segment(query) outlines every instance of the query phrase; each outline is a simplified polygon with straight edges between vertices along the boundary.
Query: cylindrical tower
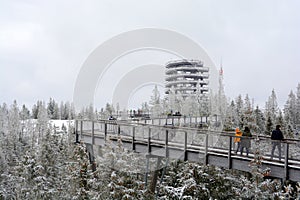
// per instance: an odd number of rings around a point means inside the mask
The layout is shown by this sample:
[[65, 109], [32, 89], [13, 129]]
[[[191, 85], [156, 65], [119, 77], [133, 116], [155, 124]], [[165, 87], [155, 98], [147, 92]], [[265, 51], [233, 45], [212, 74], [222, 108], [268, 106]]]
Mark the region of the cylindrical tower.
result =
[[178, 60], [176, 61], [171, 61], [166, 64], [166, 82], [165, 86], [167, 95], [171, 89], [177, 94], [181, 94], [183, 98], [190, 96], [196, 95], [197, 89], [201, 94], [208, 93], [208, 88], [209, 68], [203, 66], [203, 62], [196, 60]]

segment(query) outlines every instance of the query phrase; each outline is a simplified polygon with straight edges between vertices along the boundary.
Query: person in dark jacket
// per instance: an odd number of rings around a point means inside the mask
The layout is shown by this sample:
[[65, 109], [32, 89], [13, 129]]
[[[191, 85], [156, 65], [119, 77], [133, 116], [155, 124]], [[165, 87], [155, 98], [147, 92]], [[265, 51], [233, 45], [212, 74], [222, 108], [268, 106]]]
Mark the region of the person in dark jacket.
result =
[[246, 153], [248, 157], [250, 146], [251, 148], [251, 139], [249, 139], [253, 136], [252, 135], [250, 131], [249, 127], [245, 127], [244, 132], [243, 130], [243, 135], [242, 135], [243, 137], [241, 138], [241, 142], [240, 146], [241, 144], [240, 151], [242, 156], [243, 152], [243, 149], [246, 148]]
[[282, 133], [280, 129], [281, 126], [279, 125], [277, 125], [275, 130], [272, 131], [271, 139], [272, 141], [272, 145], [271, 158], [272, 160], [274, 156], [274, 152], [276, 147], [277, 146], [279, 154], [279, 160], [281, 160], [281, 141], [284, 140], [283, 134]]

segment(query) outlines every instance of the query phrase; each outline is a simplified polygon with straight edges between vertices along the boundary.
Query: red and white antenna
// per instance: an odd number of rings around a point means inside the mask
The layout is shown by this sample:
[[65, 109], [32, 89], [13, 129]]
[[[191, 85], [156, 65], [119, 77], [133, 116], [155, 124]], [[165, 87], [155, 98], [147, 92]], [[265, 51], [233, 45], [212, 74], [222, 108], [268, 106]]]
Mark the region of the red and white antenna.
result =
[[224, 74], [223, 70], [222, 59], [221, 57], [220, 67], [219, 74], [221, 76], [223, 76], [223, 72]]

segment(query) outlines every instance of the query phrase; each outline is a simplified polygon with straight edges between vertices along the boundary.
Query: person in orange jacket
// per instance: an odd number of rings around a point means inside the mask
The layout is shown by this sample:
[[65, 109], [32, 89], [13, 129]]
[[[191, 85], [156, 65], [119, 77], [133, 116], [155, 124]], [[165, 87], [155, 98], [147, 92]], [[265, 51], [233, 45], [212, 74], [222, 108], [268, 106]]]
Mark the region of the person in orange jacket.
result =
[[234, 142], [237, 146], [237, 148], [235, 152], [237, 155], [237, 153], [240, 149], [240, 144], [241, 138], [240, 138], [242, 135], [242, 133], [239, 128], [236, 128], [235, 133], [236, 131], [235, 136], [239, 136], [234, 138]]

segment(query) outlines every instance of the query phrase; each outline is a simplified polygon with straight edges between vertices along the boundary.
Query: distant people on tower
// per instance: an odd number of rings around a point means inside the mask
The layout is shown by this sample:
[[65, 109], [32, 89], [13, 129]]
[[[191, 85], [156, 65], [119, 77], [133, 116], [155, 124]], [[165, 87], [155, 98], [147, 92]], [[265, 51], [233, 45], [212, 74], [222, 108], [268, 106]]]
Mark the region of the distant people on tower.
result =
[[236, 128], [235, 133], [236, 131], [235, 136], [238, 136], [234, 138], [234, 142], [237, 146], [236, 151], [235, 150], [236, 154], [240, 149], [241, 144], [240, 146], [240, 144], [242, 133], [239, 128]]
[[251, 139], [249, 139], [253, 136], [252, 135], [250, 131], [249, 127], [245, 127], [242, 135], [243, 137], [241, 138], [240, 151], [242, 156], [243, 152], [243, 149], [246, 148], [246, 154], [248, 157], [249, 153], [249, 150], [251, 146]]
[[277, 125], [275, 130], [273, 130], [271, 135], [272, 145], [271, 158], [272, 160], [274, 156], [274, 152], [276, 147], [278, 148], [279, 156], [279, 160], [281, 160], [281, 141], [285, 140], [284, 139], [282, 131], [280, 130], [281, 126], [279, 125]]

